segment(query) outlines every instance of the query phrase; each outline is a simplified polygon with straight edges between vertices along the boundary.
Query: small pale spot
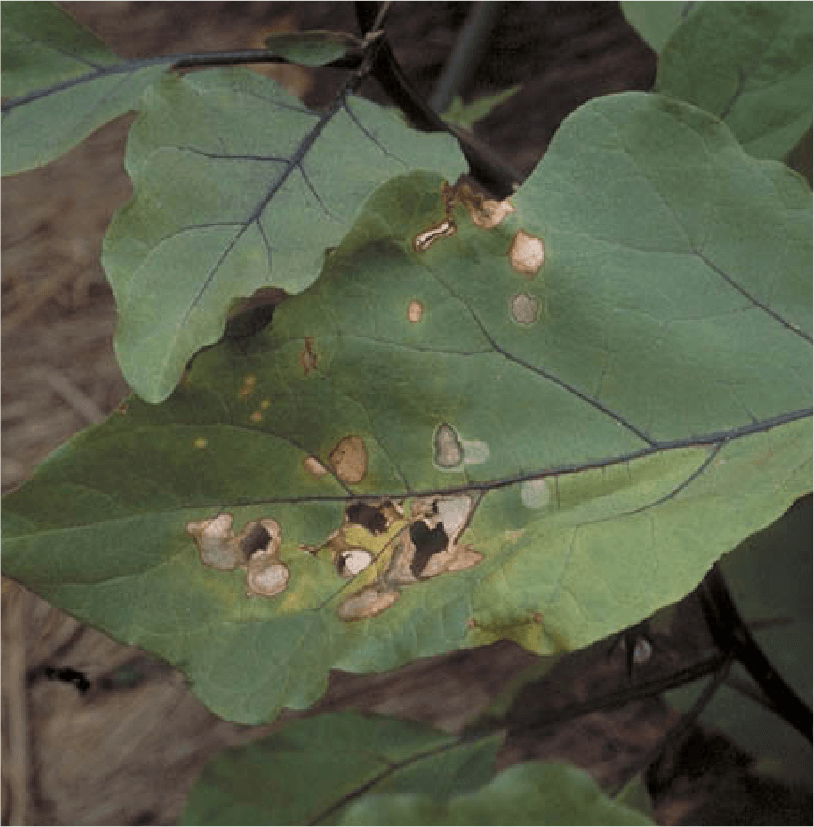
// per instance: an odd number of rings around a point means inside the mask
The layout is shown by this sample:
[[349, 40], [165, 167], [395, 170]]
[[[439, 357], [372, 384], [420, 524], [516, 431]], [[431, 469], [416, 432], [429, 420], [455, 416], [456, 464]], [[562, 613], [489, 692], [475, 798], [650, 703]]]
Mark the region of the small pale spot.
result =
[[423, 305], [418, 301], [414, 300], [409, 303], [407, 316], [410, 323], [416, 323], [420, 321], [423, 315], [424, 311]]
[[424, 232], [418, 234], [414, 239], [413, 246], [416, 252], [423, 252], [429, 249], [431, 245], [441, 238], [453, 236], [456, 232], [457, 228], [455, 223], [452, 219], [448, 218]]
[[254, 392], [257, 384], [257, 377], [252, 374], [248, 374], [245, 378], [242, 386], [239, 392], [239, 397], [244, 400]]
[[329, 460], [338, 478], [345, 483], [354, 484], [361, 482], [367, 474], [368, 462], [368, 453], [364, 441], [361, 437], [353, 435], [345, 437], [339, 441], [329, 455]]
[[633, 660], [635, 664], [640, 665], [648, 661], [651, 657], [653, 648], [650, 642], [645, 637], [638, 637], [634, 645], [633, 654]]
[[434, 457], [436, 464], [443, 468], [454, 468], [460, 465], [464, 458], [464, 450], [457, 433], [448, 423], [442, 423], [437, 427], [434, 437]]
[[258, 410], [253, 412], [249, 417], [252, 422], [256, 424], [261, 422], [262, 418], [262, 412]]
[[533, 622], [538, 624], [542, 624], [544, 619], [542, 613], [538, 612], [535, 612], [532, 616], [532, 620]]
[[516, 234], [508, 253], [510, 264], [515, 270], [530, 279], [534, 278], [544, 263], [544, 245], [541, 239], [520, 229]]
[[495, 228], [504, 220], [506, 216], [515, 211], [508, 199], [499, 202], [491, 199], [486, 199], [478, 206], [471, 206], [467, 204], [474, 224], [480, 228], [489, 230]]
[[203, 437], [199, 437], [194, 440], [193, 444], [196, 449], [203, 449], [207, 448], [208, 444], [208, 440]]
[[120, 402], [115, 411], [120, 415], [127, 415], [129, 405], [125, 402]]
[[459, 497], [439, 498], [436, 502], [437, 513], [447, 536], [452, 542], [456, 540], [468, 518], [472, 508], [472, 499], [468, 496]]
[[476, 440], [462, 440], [461, 443], [464, 454], [464, 461], [465, 465], [477, 465], [485, 463], [489, 459], [490, 453], [489, 445], [485, 442]]
[[271, 401], [268, 399], [263, 399], [260, 404], [260, 408], [264, 410], [267, 410], [271, 405]]
[[373, 559], [371, 554], [366, 550], [359, 548], [353, 548], [346, 551], [341, 552], [337, 560], [337, 569], [340, 574], [345, 577], [352, 577], [358, 574], [370, 565]]
[[521, 293], [511, 297], [510, 302], [510, 312], [515, 321], [521, 324], [532, 324], [536, 322], [539, 316], [539, 298], [525, 293]]
[[520, 490], [522, 504], [528, 508], [533, 509], [538, 509], [547, 505], [551, 498], [551, 494], [550, 489], [545, 479], [538, 479], [522, 482]]
[[328, 473], [328, 469], [315, 457], [309, 456], [304, 461], [303, 465], [305, 470], [315, 478], [320, 479]]
[[277, 560], [272, 555], [261, 554], [252, 558], [249, 562], [247, 570], [247, 596], [256, 595], [268, 597], [273, 597], [286, 589], [290, 575], [287, 566]]
[[340, 618], [347, 621], [353, 621], [375, 616], [379, 614], [394, 604], [400, 595], [397, 591], [380, 591], [375, 587], [368, 587], [345, 600], [338, 608], [338, 613]]
[[185, 527], [186, 533], [194, 539], [200, 553], [202, 563], [207, 566], [223, 570], [230, 570], [235, 568], [238, 564], [240, 556], [240, 548], [239, 543], [232, 530], [233, 518], [231, 514], [225, 513], [219, 513], [215, 518], [198, 522], [193, 521], [187, 522]]

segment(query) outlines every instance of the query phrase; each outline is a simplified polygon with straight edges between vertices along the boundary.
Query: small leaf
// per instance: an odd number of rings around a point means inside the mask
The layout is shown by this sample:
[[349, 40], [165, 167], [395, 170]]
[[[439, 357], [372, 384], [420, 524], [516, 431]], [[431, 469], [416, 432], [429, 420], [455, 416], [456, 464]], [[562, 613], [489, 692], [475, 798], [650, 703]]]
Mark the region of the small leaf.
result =
[[507, 89], [494, 94], [480, 97], [466, 105], [459, 96], [454, 97], [449, 107], [442, 115], [444, 120], [470, 130], [478, 122], [486, 117], [493, 111], [516, 95], [522, 89], [521, 85], [516, 85]]
[[134, 199], [114, 218], [104, 242], [103, 263], [115, 295], [120, 317], [115, 346], [121, 369], [132, 388], [147, 401], [159, 402], [173, 390], [189, 357], [221, 337], [231, 301], [263, 287], [278, 287], [295, 294], [317, 279], [328, 248], [339, 243], [352, 224], [363, 201], [386, 179], [414, 168], [436, 170], [454, 179], [466, 169], [463, 157], [451, 136], [417, 134], [391, 113], [361, 98], [342, 97], [327, 112], [311, 112], [273, 81], [245, 70], [214, 70], [180, 78], [168, 76], [145, 96], [128, 145], [126, 164], [136, 189]]
[[391, 825], [433, 824], [438, 825], [514, 825], [611, 824], [630, 825], [655, 823], [635, 809], [610, 799], [587, 773], [576, 767], [563, 763], [526, 762], [506, 769], [477, 791], [456, 795], [443, 802], [422, 791], [386, 794], [371, 792], [350, 803], [336, 823], [350, 825], [386, 824]]
[[317, 31], [276, 33], [266, 38], [265, 45], [269, 51], [294, 63], [312, 67], [323, 66], [346, 55], [359, 52], [362, 44], [355, 36], [346, 33], [315, 30]]
[[782, 159], [798, 142], [812, 123], [812, 18], [810, 5], [780, 1], [776, 3], [704, 3], [675, 33], [661, 52], [656, 85], [657, 91], [690, 102], [714, 114], [727, 123], [748, 152], [760, 158]]
[[423, 724], [372, 715], [343, 712], [292, 722], [272, 736], [248, 746], [224, 751], [208, 764], [189, 797], [182, 824], [293, 824], [334, 823], [351, 801], [372, 791], [402, 792], [418, 789], [442, 799], [478, 788], [487, 783], [494, 772], [496, 754], [503, 736], [493, 735], [469, 744]]
[[[197, 694], [220, 715], [247, 722], [267, 720], [284, 706], [307, 707], [324, 691], [329, 670], [384, 671], [421, 657], [510, 637], [540, 655], [574, 650], [638, 622], [691, 591], [720, 556], [782, 513], [811, 483], [811, 198], [805, 182], [782, 165], [748, 157], [723, 123], [697, 108], [656, 96], [631, 93], [594, 100], [565, 120], [540, 165], [513, 199], [513, 210], [498, 210], [427, 172], [396, 178], [374, 193], [343, 243], [328, 256], [319, 283], [276, 307], [273, 324], [251, 339], [228, 340], [198, 355], [177, 391], [160, 407], [129, 399], [126, 409], [63, 446], [4, 504], [2, 570], [85, 621], [183, 666]], [[197, 525], [221, 516], [223, 545], [252, 535], [252, 524], [274, 521], [282, 533], [278, 564], [288, 571], [285, 589], [274, 597], [247, 596], [248, 563], [227, 553], [228, 570], [216, 570], [196, 542]], [[516, 317], [518, 295], [537, 300], [538, 318]], [[427, 246], [415, 242], [444, 224], [450, 227]]]
[[103, 124], [134, 108], [142, 92], [164, 72], [169, 61], [124, 61], [108, 49], [103, 42], [74, 22], [72, 18], [52, 3], [17, 2], [4, 5], [2, 17], [2, 78], [4, 101], [2, 108], [2, 173], [8, 175], [41, 166], [65, 153]]

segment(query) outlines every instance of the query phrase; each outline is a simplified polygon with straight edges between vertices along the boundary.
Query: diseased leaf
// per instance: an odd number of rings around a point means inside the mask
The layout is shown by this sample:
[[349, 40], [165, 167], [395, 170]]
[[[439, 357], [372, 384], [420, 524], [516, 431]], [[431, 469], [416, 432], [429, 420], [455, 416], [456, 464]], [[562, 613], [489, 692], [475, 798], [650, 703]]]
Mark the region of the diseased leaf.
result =
[[812, 123], [812, 97], [814, 93], [812, 61], [812, 17], [810, 5], [793, 2], [752, 2], [718, 3], [705, 3], [678, 28], [660, 54], [656, 91], [685, 100], [711, 112], [727, 123], [749, 153], [761, 158], [782, 159], [798, 142]]
[[565, 824], [632, 825], [655, 823], [638, 811], [610, 799], [586, 772], [574, 766], [557, 762], [528, 762], [507, 768], [479, 790], [457, 795], [442, 802], [422, 791], [388, 794], [374, 793], [363, 796], [348, 806], [337, 823], [351, 825], [387, 824], [392, 825], [432, 824], [437, 825], [561, 825]]
[[325, 112], [311, 112], [273, 80], [245, 70], [214, 70], [180, 78], [168, 76], [145, 96], [128, 145], [126, 164], [135, 186], [135, 198], [117, 214], [107, 233], [102, 260], [117, 301], [120, 319], [115, 344], [119, 364], [130, 386], [146, 400], [156, 402], [166, 398], [175, 386], [188, 359], [202, 347], [220, 339], [231, 300], [272, 285], [297, 294], [317, 279], [328, 249], [343, 239], [365, 199], [385, 180], [416, 168], [438, 171], [454, 180], [467, 167], [454, 139], [447, 135], [423, 135], [407, 127], [396, 115], [360, 98], [344, 96]]
[[[276, 308], [273, 325], [252, 339], [229, 340], [200, 354], [176, 392], [160, 407], [131, 399], [122, 413], [76, 437], [44, 463], [31, 481], [5, 499], [3, 571], [82, 619], [183, 666], [200, 698], [221, 715], [249, 723], [272, 718], [282, 706], [304, 707], [318, 699], [330, 668], [383, 671], [421, 657], [510, 637], [542, 655], [576, 649], [633, 624], [688, 593], [722, 554], [773, 520], [811, 486], [811, 206], [805, 182], [779, 163], [753, 160], [715, 118], [691, 106], [654, 96], [632, 93], [592, 100], [564, 122], [540, 165], [509, 204], [496, 204], [424, 172], [396, 179], [377, 191], [340, 247], [328, 255], [319, 283]], [[265, 554], [276, 597], [246, 596], [255, 553]]]
[[2, 91], [5, 99], [2, 105], [2, 174], [9, 175], [41, 166], [65, 153], [105, 123], [134, 108], [142, 92], [166, 70], [168, 60], [124, 61], [107, 48], [104, 43], [79, 25], [52, 2], [14, 2], [4, 4], [2, 18]]
[[265, 44], [269, 51], [292, 62], [311, 67], [323, 66], [350, 53], [359, 52], [362, 44], [357, 38], [350, 34], [331, 31], [307, 31], [305, 32], [292, 32], [276, 33], [266, 38]]
[[292, 722], [270, 737], [250, 745], [222, 752], [208, 764], [191, 794], [181, 822], [185, 824], [333, 824], [352, 801], [371, 792], [399, 793], [420, 790], [441, 800], [485, 786], [494, 773], [496, 755], [503, 735], [493, 735], [468, 743], [423, 724], [379, 716], [343, 712]]

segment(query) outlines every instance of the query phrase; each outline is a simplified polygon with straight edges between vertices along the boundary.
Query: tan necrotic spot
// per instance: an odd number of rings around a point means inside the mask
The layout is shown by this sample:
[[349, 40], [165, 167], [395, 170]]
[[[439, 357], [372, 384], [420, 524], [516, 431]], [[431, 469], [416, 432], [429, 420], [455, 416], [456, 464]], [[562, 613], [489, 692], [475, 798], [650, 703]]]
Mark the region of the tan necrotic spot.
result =
[[410, 302], [407, 313], [408, 321], [412, 323], [416, 323], [420, 321], [423, 315], [424, 311], [423, 305], [418, 301], [415, 300]]
[[368, 587], [346, 599], [338, 608], [338, 613], [340, 618], [347, 621], [354, 621], [376, 616], [394, 604], [399, 597], [399, 592], [394, 590], [380, 590], [376, 587]]
[[351, 435], [340, 440], [329, 455], [329, 461], [339, 479], [343, 482], [350, 484], [355, 484], [361, 482], [367, 474], [368, 462], [368, 453], [363, 439], [359, 436]]
[[318, 366], [318, 356], [314, 349], [313, 339], [309, 337], [304, 338], [304, 346], [299, 357], [300, 364], [306, 376]]
[[517, 323], [526, 325], [535, 323], [539, 317], [540, 307], [540, 303], [538, 298], [525, 292], [511, 297], [509, 303], [510, 312], [512, 317]]
[[523, 230], [519, 230], [514, 237], [513, 241], [508, 253], [510, 264], [515, 270], [530, 279], [534, 278], [544, 263], [544, 245], [541, 239], [528, 233]]
[[250, 374], [245, 377], [242, 387], [239, 392], [239, 398], [245, 400], [256, 390], [257, 378], [254, 374]]
[[250, 416], [250, 421], [256, 424], [260, 423], [262, 419], [262, 412], [258, 410], [253, 412]]
[[456, 431], [448, 423], [441, 423], [436, 430], [434, 437], [434, 459], [436, 464], [443, 468], [456, 468], [462, 463], [464, 456], [463, 447]]
[[544, 479], [537, 479], [524, 481], [520, 487], [521, 502], [528, 508], [533, 509], [537, 509], [542, 508], [550, 502], [551, 494], [547, 481]]
[[310, 456], [304, 460], [303, 467], [308, 473], [317, 479], [320, 479], [328, 473], [328, 470], [316, 457]]
[[225, 513], [218, 513], [215, 518], [198, 522], [194, 521], [187, 522], [185, 527], [186, 533], [194, 539], [200, 553], [202, 563], [206, 566], [222, 570], [232, 570], [238, 565], [241, 556], [240, 545], [232, 530], [233, 518], [231, 514]]
[[425, 252], [439, 239], [453, 236], [457, 230], [455, 222], [450, 218], [448, 218], [416, 236], [413, 242], [413, 246], [416, 252]]

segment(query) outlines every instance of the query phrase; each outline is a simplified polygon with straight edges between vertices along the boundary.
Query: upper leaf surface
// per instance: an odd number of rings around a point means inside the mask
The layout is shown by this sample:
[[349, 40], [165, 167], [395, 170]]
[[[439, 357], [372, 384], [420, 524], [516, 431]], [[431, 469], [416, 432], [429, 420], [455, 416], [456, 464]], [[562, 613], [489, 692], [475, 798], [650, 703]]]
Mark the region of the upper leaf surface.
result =
[[2, 81], [4, 101], [2, 111], [2, 173], [7, 175], [38, 167], [56, 158], [76, 145], [101, 125], [136, 107], [139, 96], [166, 69], [166, 62], [145, 66], [143, 62], [125, 62], [107, 48], [104, 43], [79, 25], [52, 3], [17, 2], [4, 4], [2, 18]]
[[673, 33], [693, 11], [697, 10], [703, 4], [699, 2], [687, 2], [683, 0], [676, 2], [661, 1], [655, 2], [632, 0], [623, 0], [620, 5], [625, 16], [628, 21], [655, 52], [660, 52]]
[[391, 825], [433, 824], [438, 825], [561, 825], [566, 824], [629, 825], [654, 823], [639, 812], [608, 797], [594, 780], [582, 769], [563, 763], [528, 762], [507, 768], [480, 789], [454, 796], [445, 801], [440, 801], [423, 791], [388, 794], [372, 793], [352, 802], [343, 813], [338, 823], [348, 825], [386, 824]]
[[[811, 481], [810, 193], [800, 178], [781, 165], [748, 157], [725, 126], [695, 107], [636, 93], [591, 101], [563, 124], [539, 168], [513, 199], [516, 210], [491, 230], [477, 225], [482, 213], [449, 203], [436, 176], [415, 173], [380, 188], [312, 288], [278, 306], [272, 327], [251, 340], [224, 343], [199, 355], [178, 391], [161, 407], [130, 400], [127, 411], [80, 435], [43, 464], [31, 482], [6, 499], [3, 569], [75, 615], [184, 666], [197, 693], [220, 714], [247, 722], [272, 717], [282, 705], [307, 706], [320, 695], [329, 669], [385, 670], [416, 658], [510, 636], [540, 654], [574, 649], [629, 626], [693, 589], [715, 559], [779, 515]], [[246, 596], [248, 574], [202, 565], [202, 550], [216, 558], [243, 543], [266, 547], [275, 597]]]
[[148, 401], [161, 401], [172, 391], [190, 355], [221, 337], [229, 304], [235, 297], [251, 295], [257, 288], [275, 286], [297, 294], [316, 280], [328, 248], [339, 243], [349, 229], [365, 199], [385, 180], [413, 169], [434, 170], [454, 180], [465, 168], [463, 157], [451, 136], [418, 134], [395, 115], [361, 98], [344, 96], [323, 113], [310, 111], [272, 80], [243, 70], [215, 70], [181, 78], [168, 76], [146, 95], [129, 141], [126, 164], [135, 186], [135, 198], [114, 218], [105, 240], [103, 262], [116, 297], [120, 318], [115, 345], [122, 372], [135, 391]]
[[810, 6], [803, 2], [750, 3], [704, 3], [675, 32], [661, 51], [656, 88], [659, 92], [688, 101], [714, 114], [727, 123], [746, 149], [756, 157], [782, 159], [798, 142], [812, 123], [812, 18]]
[[182, 824], [295, 824], [334, 823], [349, 803], [372, 791], [399, 793], [420, 790], [441, 799], [486, 785], [494, 772], [495, 756], [503, 736], [491, 736], [468, 744], [424, 724], [355, 713], [335, 713], [290, 723], [281, 732], [254, 744], [221, 753], [205, 769], [190, 796]]
[[308, 66], [323, 66], [350, 53], [360, 51], [362, 44], [355, 36], [346, 33], [315, 30], [317, 31], [275, 33], [266, 38], [265, 45], [271, 52], [292, 62]]

